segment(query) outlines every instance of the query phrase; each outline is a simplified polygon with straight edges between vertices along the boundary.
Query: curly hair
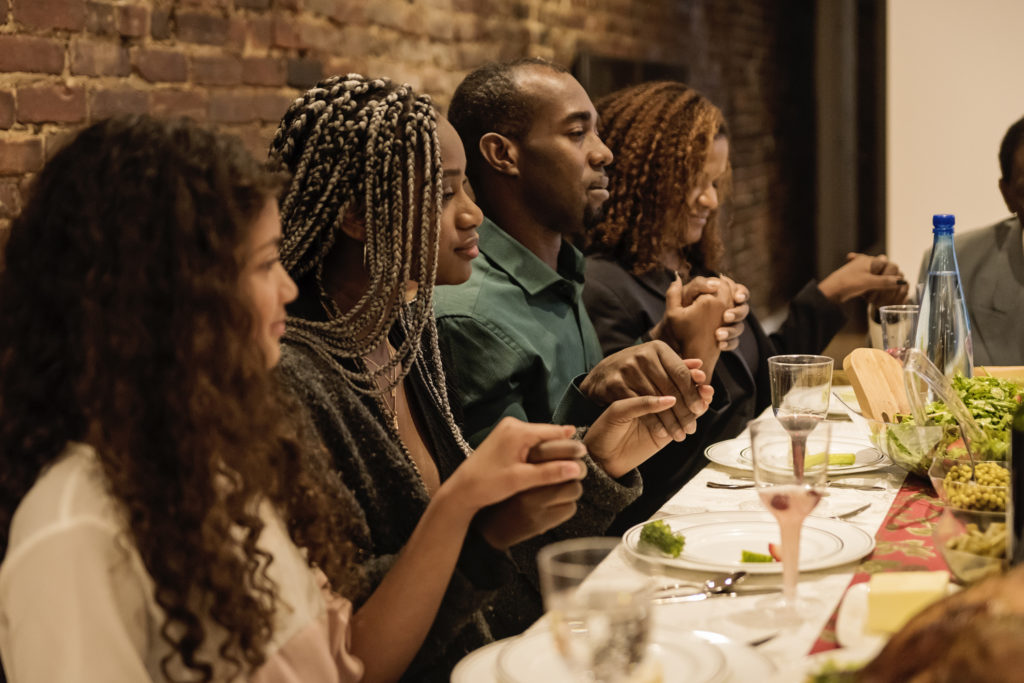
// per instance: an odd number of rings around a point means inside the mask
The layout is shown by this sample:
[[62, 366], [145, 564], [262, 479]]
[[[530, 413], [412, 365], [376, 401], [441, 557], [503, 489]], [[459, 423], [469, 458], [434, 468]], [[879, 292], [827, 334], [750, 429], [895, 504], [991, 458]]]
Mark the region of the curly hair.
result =
[[[686, 197], [699, 180], [713, 141], [728, 134], [721, 111], [697, 91], [682, 83], [665, 81], [647, 83], [621, 90], [606, 96], [597, 102], [600, 136], [615, 155], [615, 163], [608, 169], [610, 199], [604, 204], [604, 219], [589, 228], [584, 238], [584, 251], [608, 254], [638, 276], [659, 266], [661, 253], [678, 241], [669, 219], [678, 212], [681, 198]], [[717, 228], [718, 210], [710, 214], [699, 243], [680, 249], [684, 263], [714, 271], [724, 250]], [[729, 169], [719, 183], [719, 197], [724, 200], [729, 188]]]
[[454, 93], [448, 109], [448, 120], [460, 135], [467, 152], [467, 177], [472, 185], [479, 186], [479, 176], [483, 161], [479, 151], [479, 141], [487, 132], [496, 132], [514, 139], [520, 139], [529, 131], [535, 112], [535, 102], [523, 92], [515, 82], [515, 71], [525, 67], [542, 67], [560, 73], [569, 73], [562, 65], [541, 58], [519, 58], [506, 62], [492, 62], [479, 67], [466, 76]]
[[[223, 665], [240, 673], [261, 665], [272, 630], [277, 590], [265, 572], [273, 558], [256, 546], [263, 524], [255, 509], [261, 500], [273, 502], [310, 558], [337, 585], [350, 579], [351, 553], [330, 487], [318, 483], [298, 428], [291, 423], [252, 334], [255, 319], [240, 287], [244, 241], [261, 210], [278, 191], [283, 180], [253, 161], [236, 140], [221, 139], [186, 122], [136, 117], [101, 121], [84, 130], [42, 169], [23, 212], [14, 220], [5, 249], [6, 268], [0, 276], [0, 550], [6, 552], [13, 512], [45, 467], [59, 459], [68, 441], [84, 441], [95, 448], [111, 494], [122, 506], [127, 534], [155, 584], [155, 599], [167, 616], [160, 632], [173, 650], [161, 663], [165, 676], [184, 665], [189, 680], [209, 681]], [[211, 620], [225, 629], [226, 637], [213, 643], [209, 630]], [[218, 652], [217, 662], [202, 652]]]
[[[435, 110], [430, 98], [389, 80], [352, 74], [328, 78], [294, 101], [281, 122], [270, 149], [270, 158], [293, 175], [280, 203], [283, 229], [282, 261], [300, 285], [300, 298], [316, 298], [328, 313], [326, 321], [290, 316], [286, 338], [309, 346], [334, 367], [356, 391], [376, 397], [396, 386], [421, 358], [424, 342], [429, 353], [428, 390], [460, 444], [464, 444], [451, 411], [438, 343], [432, 302], [442, 209], [442, 168]], [[342, 312], [324, 288], [324, 266], [342, 224], [352, 214], [365, 226], [364, 262], [371, 283], [353, 308]], [[404, 338], [389, 362], [375, 370], [350, 368], [337, 359], [360, 359], [383, 342], [397, 320], [405, 330]], [[411, 303], [401, 303], [406, 282], [417, 282], [417, 296]]]

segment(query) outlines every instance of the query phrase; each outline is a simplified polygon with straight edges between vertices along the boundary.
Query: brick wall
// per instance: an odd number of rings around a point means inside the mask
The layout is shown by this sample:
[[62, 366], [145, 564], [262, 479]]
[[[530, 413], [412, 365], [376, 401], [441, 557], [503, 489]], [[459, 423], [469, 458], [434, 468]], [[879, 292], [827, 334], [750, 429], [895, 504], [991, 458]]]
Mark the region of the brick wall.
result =
[[792, 246], [811, 240], [813, 132], [810, 57], [812, 15], [806, 0], [280, 0], [0, 0], [0, 232], [19, 209], [28, 180], [71, 133], [89, 122], [116, 113], [184, 114], [242, 138], [255, 153], [262, 155], [289, 100], [323, 76], [348, 71], [391, 76], [431, 94], [444, 106], [463, 74], [483, 61], [537, 54], [569, 65], [582, 47], [603, 55], [686, 65], [692, 82], [723, 108], [731, 126], [735, 192], [726, 238], [731, 253], [726, 267], [751, 287], [757, 304], [777, 303], [809, 275], [814, 264], [792, 257]]

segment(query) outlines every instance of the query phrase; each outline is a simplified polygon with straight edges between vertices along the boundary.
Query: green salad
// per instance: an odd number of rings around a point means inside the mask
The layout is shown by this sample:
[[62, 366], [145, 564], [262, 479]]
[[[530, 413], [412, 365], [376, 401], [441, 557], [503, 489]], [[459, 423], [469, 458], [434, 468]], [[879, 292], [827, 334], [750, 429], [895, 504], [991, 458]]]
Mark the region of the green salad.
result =
[[[1014, 413], [1023, 398], [1021, 385], [1008, 380], [992, 377], [980, 377], [966, 378], [959, 374], [952, 379], [952, 386], [978, 424], [984, 435], [980, 442], [972, 445], [975, 455], [985, 460], [1005, 460], [1009, 449], [1010, 425]], [[912, 472], [925, 474], [935, 455], [942, 454], [957, 458], [967, 456], [955, 418], [944, 403], [936, 401], [926, 407], [926, 426], [935, 429], [918, 430], [913, 415], [897, 415], [898, 424], [887, 428], [885, 435], [886, 442], [884, 450], [898, 464]]]

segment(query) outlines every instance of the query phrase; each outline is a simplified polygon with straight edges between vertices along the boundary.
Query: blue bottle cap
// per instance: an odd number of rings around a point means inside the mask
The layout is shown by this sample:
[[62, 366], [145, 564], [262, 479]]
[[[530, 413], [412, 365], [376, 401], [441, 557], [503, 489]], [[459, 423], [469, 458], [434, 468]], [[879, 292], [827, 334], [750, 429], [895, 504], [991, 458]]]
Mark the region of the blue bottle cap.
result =
[[952, 234], [955, 221], [954, 215], [950, 214], [935, 214], [933, 217], [933, 234]]

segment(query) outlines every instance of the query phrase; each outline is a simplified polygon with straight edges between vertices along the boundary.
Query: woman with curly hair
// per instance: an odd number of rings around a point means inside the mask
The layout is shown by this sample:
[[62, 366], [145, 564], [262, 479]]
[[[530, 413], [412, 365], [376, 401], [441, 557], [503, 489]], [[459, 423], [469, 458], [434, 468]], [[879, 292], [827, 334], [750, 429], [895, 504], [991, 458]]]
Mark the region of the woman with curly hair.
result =
[[663, 339], [685, 357], [699, 357], [716, 391], [707, 415], [700, 419], [697, 434], [651, 459], [641, 468], [649, 507], [673, 494], [701, 466], [703, 445], [738, 434], [746, 423], [770, 403], [766, 357], [780, 353], [820, 353], [845, 322], [839, 303], [868, 293], [878, 305], [904, 301], [908, 289], [898, 268], [884, 258], [850, 253], [847, 263], [820, 282], [809, 282], [792, 300], [788, 317], [778, 332], [768, 336], [752, 314], [743, 326], [729, 307], [729, 300], [746, 301], [748, 291], [718, 271], [725, 249], [718, 230], [719, 207], [729, 191], [731, 177], [728, 130], [721, 111], [697, 91], [679, 82], [650, 82], [613, 93], [596, 102], [602, 138], [615, 155], [615, 164], [608, 169], [610, 198], [604, 205], [604, 218], [587, 230], [584, 246], [588, 259], [584, 300], [606, 355], [646, 338]]
[[[467, 464], [509, 450], [517, 433], [538, 427], [506, 418], [474, 452], [464, 441], [451, 408], [433, 314], [433, 286], [468, 280], [482, 215], [465, 191], [465, 150], [451, 125], [436, 113], [429, 98], [391, 81], [352, 75], [327, 79], [294, 102], [280, 124], [270, 155], [289, 170], [293, 178], [282, 200], [283, 262], [300, 286], [283, 346], [282, 376], [307, 408], [327, 450], [365, 515], [371, 536], [361, 550], [372, 585], [400, 556], [411, 556], [410, 533], [420, 520], [437, 516], [447, 486]], [[633, 463], [652, 453], [671, 437], [654, 439], [634, 418], [672, 405], [672, 398], [642, 397], [619, 402], [592, 426], [582, 442], [566, 439], [547, 442], [521, 456], [541, 460], [582, 458], [588, 472], [585, 487], [575, 482], [530, 490], [477, 514], [468, 533], [463, 526], [451, 526], [452, 537], [463, 547], [453, 576], [425, 563], [408, 588], [441, 610], [406, 680], [447, 681], [452, 667], [464, 654], [496, 638], [518, 633], [542, 614], [534, 558], [539, 544], [561, 536], [602, 533], [617, 511], [639, 491]], [[460, 358], [459, 363], [487, 362], [486, 358]], [[536, 536], [561, 523], [556, 532]]]
[[[373, 632], [384, 621], [395, 631], [430, 607], [414, 606], [382, 616], [373, 597], [350, 619], [351, 604], [328, 589], [359, 596], [363, 584], [351, 541], [365, 534], [358, 514], [318, 452], [300, 448], [310, 436], [297, 429], [269, 371], [279, 358], [287, 304], [297, 291], [278, 259], [281, 234], [276, 197], [284, 181], [255, 163], [239, 145], [184, 123], [163, 123], [143, 117], [100, 122], [83, 131], [45, 166], [9, 235], [0, 282], [0, 549], [0, 657], [12, 683], [68, 681], [355, 681], [382, 660], [403, 669], [413, 654], [381, 638], [370, 651], [350, 651], [350, 632]], [[479, 509], [527, 487], [578, 477], [576, 464], [524, 465], [511, 456], [462, 468], [446, 522], [467, 525]], [[441, 567], [458, 555], [458, 546], [418, 528], [413, 534]], [[375, 594], [397, 591], [395, 582], [384, 581]]]

